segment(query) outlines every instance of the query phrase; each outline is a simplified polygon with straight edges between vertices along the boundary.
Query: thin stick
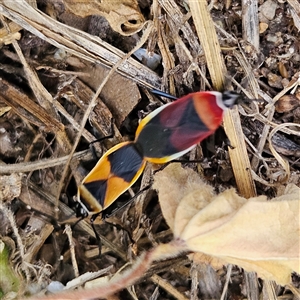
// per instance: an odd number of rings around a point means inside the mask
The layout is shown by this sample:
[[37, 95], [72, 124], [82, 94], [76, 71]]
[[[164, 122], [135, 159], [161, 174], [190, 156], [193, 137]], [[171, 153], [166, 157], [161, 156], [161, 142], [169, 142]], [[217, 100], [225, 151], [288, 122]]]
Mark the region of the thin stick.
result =
[[232, 269], [232, 264], [230, 264], [227, 269], [226, 279], [222, 293], [222, 294], [220, 299], [223, 300], [225, 299], [228, 289], [228, 287], [231, 275]]
[[66, 225], [65, 229], [64, 233], [65, 232], [68, 238], [70, 248], [71, 258], [73, 269], [75, 277], [79, 277], [79, 272], [78, 265], [76, 259], [75, 251], [75, 247], [72, 235], [72, 230], [70, 225]]

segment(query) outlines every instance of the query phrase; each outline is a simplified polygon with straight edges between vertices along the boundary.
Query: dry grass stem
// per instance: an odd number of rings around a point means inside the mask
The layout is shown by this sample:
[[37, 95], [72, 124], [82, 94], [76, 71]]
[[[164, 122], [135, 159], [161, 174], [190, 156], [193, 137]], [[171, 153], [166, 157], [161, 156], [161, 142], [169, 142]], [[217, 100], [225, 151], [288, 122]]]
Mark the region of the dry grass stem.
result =
[[253, 46], [258, 53], [259, 51], [259, 33], [258, 6], [258, 1], [256, 0], [251, 1], [247, 0], [243, 0], [242, 3], [242, 11], [243, 33], [243, 39]]

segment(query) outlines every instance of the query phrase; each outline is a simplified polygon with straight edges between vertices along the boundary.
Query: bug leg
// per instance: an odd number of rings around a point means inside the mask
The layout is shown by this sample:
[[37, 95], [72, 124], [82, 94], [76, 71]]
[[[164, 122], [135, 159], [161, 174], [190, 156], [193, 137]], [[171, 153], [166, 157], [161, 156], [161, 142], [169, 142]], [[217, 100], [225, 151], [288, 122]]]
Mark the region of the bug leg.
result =
[[94, 144], [98, 142], [100, 142], [106, 139], [113, 138], [115, 134], [114, 127], [114, 118], [111, 118], [111, 133], [108, 135], [90, 142], [89, 147], [92, 153], [95, 160], [96, 160], [100, 159], [98, 158], [95, 149], [93, 145]]
[[111, 211], [107, 210], [102, 211], [102, 217], [105, 221], [107, 223], [111, 225], [116, 227], [117, 229], [121, 229], [127, 232], [129, 238], [132, 244], [136, 243], [135, 242], [132, 237], [129, 231], [123, 227], [118, 224], [114, 224], [107, 221], [105, 220], [108, 218], [112, 216], [122, 209], [128, 205], [134, 200], [141, 194], [152, 186], [152, 181], [151, 184], [148, 185], [142, 189], [138, 192], [124, 204], [116, 208]]
[[[92, 215], [90, 219], [92, 229], [93, 229], [98, 246], [99, 250], [99, 256], [101, 255], [101, 251], [102, 245], [101, 238], [96, 229], [94, 223], [95, 219], [102, 213], [97, 213], [93, 215]], [[87, 214], [81, 214], [79, 219], [71, 226], [72, 230], [76, 227], [78, 223], [85, 219], [87, 216]]]
[[121, 210], [128, 205], [134, 200], [141, 194], [145, 191], [149, 189], [152, 185], [152, 183], [142, 189], [138, 192], [131, 198], [122, 205], [118, 207], [111, 211], [106, 210], [102, 211], [102, 215], [103, 219], [109, 218], [110, 217], [117, 213], [117, 212]]
[[[76, 221], [71, 227], [72, 230], [74, 230], [74, 229], [77, 225], [78, 223], [85, 219], [86, 216], [82, 215], [81, 215], [77, 221], [76, 219]], [[63, 221], [63, 224], [67, 222], [65, 221]]]
[[180, 159], [176, 160], [173, 160], [168, 163], [172, 163], [177, 162], [186, 164], [191, 163], [199, 163], [203, 162], [203, 159], [189, 160]]
[[224, 146], [226, 146], [233, 150], [234, 149], [235, 149], [234, 145], [233, 147], [228, 137], [227, 136], [224, 142], [223, 141]]
[[90, 143], [91, 144], [95, 144], [93, 143], [99, 142], [103, 140], [108, 139], [114, 137], [115, 133], [114, 128], [114, 118], [111, 118], [111, 130], [110, 128], [111, 133], [108, 135], [101, 138], [95, 140]]
[[128, 230], [122, 226], [121, 225], [112, 223], [105, 220], [106, 223], [117, 228], [118, 230], [122, 230], [126, 232], [127, 233], [131, 243], [134, 244], [135, 244], [135, 242], [132, 237], [130, 232], [128, 231], [130, 230]]
[[101, 255], [102, 245], [102, 243], [101, 238], [96, 229], [95, 226], [94, 222], [96, 218], [101, 214], [99, 213], [97, 213], [93, 215], [92, 216], [90, 219], [91, 225], [95, 235], [96, 240], [98, 245], [99, 251], [99, 256]]

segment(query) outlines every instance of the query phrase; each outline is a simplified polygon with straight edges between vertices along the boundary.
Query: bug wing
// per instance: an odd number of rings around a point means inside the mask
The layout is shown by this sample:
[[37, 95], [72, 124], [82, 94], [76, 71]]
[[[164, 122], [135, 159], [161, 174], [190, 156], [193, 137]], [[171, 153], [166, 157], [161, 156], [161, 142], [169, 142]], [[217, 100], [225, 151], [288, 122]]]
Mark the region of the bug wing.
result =
[[98, 213], [109, 206], [123, 193], [131, 186], [133, 185], [143, 171], [145, 166], [145, 162], [139, 151], [135, 146], [134, 143], [129, 142], [125, 142], [115, 146], [105, 153], [90, 173], [87, 175], [78, 189], [78, 197], [83, 206], [90, 213]]
[[[164, 163], [176, 158], [191, 150], [195, 145], [214, 132], [204, 123], [200, 114], [195, 105], [195, 101], [199, 101], [199, 93], [195, 93], [186, 96], [170, 104], [164, 106], [156, 110], [147, 116], [141, 123], [137, 131], [136, 142], [142, 147], [144, 155], [148, 161], [159, 163]], [[204, 99], [200, 99], [206, 101], [205, 97]]]

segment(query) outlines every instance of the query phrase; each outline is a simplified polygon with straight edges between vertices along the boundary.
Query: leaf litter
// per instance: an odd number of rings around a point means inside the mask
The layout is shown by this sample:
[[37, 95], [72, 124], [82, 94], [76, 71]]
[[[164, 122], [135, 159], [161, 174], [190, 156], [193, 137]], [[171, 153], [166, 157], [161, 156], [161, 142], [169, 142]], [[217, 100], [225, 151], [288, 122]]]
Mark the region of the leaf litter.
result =
[[[134, 283], [134, 288], [122, 292], [120, 297], [135, 297], [139, 299], [154, 297], [184, 299], [234, 298], [269, 299], [299, 297], [299, 232], [299, 167], [299, 79], [299, 9], [297, 1], [264, 1], [247, 3], [235, 1], [190, 2], [160, 1], [115, 1], [113, 7], [110, 1], [91, 1], [87, 4], [74, 1], [5, 1], [1, 2], [0, 54], [1, 154], [1, 174], [19, 177], [16, 186], [3, 185], [2, 195], [10, 195], [1, 206], [1, 235], [11, 250], [10, 263], [23, 282], [25, 294], [36, 294], [50, 282], [70, 283], [77, 267], [86, 281], [95, 279], [87, 273], [103, 269], [103, 280], [107, 280], [118, 273], [98, 291], [75, 296], [69, 291], [64, 296], [71, 299], [103, 297]], [[67, 238], [56, 225], [70, 223], [74, 214], [65, 195], [73, 194], [85, 174], [82, 163], [91, 161], [91, 154], [85, 150], [89, 142], [110, 133], [110, 120], [115, 117], [115, 138], [95, 147], [100, 153], [125, 139], [131, 139], [139, 116], [162, 104], [144, 88], [163, 89], [180, 96], [190, 91], [221, 88], [226, 84], [225, 73], [236, 90], [241, 91], [250, 99], [261, 99], [265, 101], [239, 107], [224, 117], [224, 128], [233, 148], [227, 150], [218, 139], [202, 148], [190, 154], [203, 161], [197, 165], [198, 173], [174, 164], [157, 174], [155, 184], [165, 223], [152, 190], [139, 196], [135, 204], [109, 219], [126, 230], [116, 230], [108, 224], [96, 225], [101, 236], [103, 246], [101, 257], [90, 224], [86, 221], [79, 222]], [[146, 40], [149, 53], [158, 53], [163, 62], [153, 71], [131, 57], [125, 60], [125, 53], [133, 49], [143, 36]], [[104, 90], [95, 100], [92, 114], [87, 113], [87, 127], [82, 121], [96, 90]], [[74, 157], [70, 160], [71, 149], [81, 127], [83, 131]], [[148, 35], [142, 35], [147, 21], [153, 20]], [[142, 184], [147, 185], [153, 169], [149, 167]], [[133, 267], [122, 275], [121, 269], [133, 263]], [[63, 173], [60, 164], [65, 165], [69, 158], [69, 168]], [[147, 250], [135, 263], [136, 256]], [[107, 77], [112, 65], [116, 69]], [[208, 263], [216, 269], [207, 268]]]

